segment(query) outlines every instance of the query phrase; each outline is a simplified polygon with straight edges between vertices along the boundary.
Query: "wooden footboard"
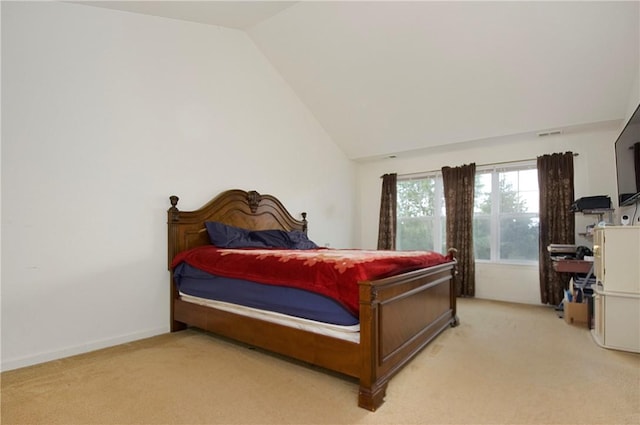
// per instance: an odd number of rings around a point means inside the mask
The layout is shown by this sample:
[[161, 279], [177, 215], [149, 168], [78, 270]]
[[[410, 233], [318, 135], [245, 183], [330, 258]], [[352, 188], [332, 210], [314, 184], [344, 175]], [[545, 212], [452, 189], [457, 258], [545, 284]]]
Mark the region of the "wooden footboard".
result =
[[376, 281], [360, 282], [360, 308], [362, 368], [360, 378], [359, 406], [371, 410], [376, 410], [383, 402], [388, 381], [399, 369], [416, 355], [419, 351], [448, 326], [458, 325], [454, 287], [454, 268], [452, 264], [442, 265]]

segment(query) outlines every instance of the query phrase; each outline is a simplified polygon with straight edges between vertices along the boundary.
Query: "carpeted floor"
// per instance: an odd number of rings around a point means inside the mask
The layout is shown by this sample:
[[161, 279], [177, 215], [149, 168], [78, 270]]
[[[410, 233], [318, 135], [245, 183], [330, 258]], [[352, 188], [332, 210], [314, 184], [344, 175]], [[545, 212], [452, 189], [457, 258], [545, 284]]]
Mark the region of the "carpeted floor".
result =
[[587, 328], [568, 325], [549, 308], [461, 298], [459, 302], [460, 327], [447, 329], [390, 382], [385, 403], [375, 414], [357, 407], [357, 382], [193, 330], [170, 334], [31, 367], [2, 373], [1, 424], [397, 424], [640, 424], [640, 355], [603, 349], [595, 345]]

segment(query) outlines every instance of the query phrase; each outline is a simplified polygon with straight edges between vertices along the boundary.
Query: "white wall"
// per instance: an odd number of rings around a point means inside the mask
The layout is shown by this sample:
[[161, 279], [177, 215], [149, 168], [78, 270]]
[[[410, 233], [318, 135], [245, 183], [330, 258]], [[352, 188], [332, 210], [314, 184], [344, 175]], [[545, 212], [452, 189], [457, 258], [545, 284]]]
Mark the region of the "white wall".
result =
[[[396, 159], [383, 159], [358, 164], [358, 186], [359, 222], [358, 235], [361, 247], [376, 248], [381, 184], [380, 176], [386, 173], [408, 174], [427, 171], [438, 170], [443, 166], [457, 166], [474, 162], [478, 165], [532, 159], [544, 154], [571, 151], [580, 155], [574, 158], [575, 180], [575, 196], [608, 195], [613, 198], [616, 190], [613, 143], [618, 135], [619, 123], [612, 122], [578, 128], [568, 129], [561, 135], [542, 137], [534, 135], [522, 135], [462, 144], [444, 149], [434, 149], [398, 155]], [[534, 304], [540, 304], [538, 266], [505, 265], [477, 262], [476, 267], [476, 297]], [[586, 225], [594, 219], [576, 216], [577, 231], [584, 232]], [[578, 242], [582, 244], [589, 244], [586, 240]]]
[[353, 166], [243, 32], [216, 27], [60, 2], [2, 2], [2, 370], [10, 369], [165, 332], [169, 322], [169, 290], [166, 253], [166, 212], [169, 194], [179, 195], [181, 210], [197, 209], [220, 191], [232, 188], [253, 189], [279, 197], [294, 215], [308, 211], [311, 239], [337, 247], [353, 245], [355, 171]]
[[636, 77], [630, 90], [629, 99], [625, 119], [621, 125], [621, 131], [637, 108], [640, 103], [640, 61], [637, 65]]

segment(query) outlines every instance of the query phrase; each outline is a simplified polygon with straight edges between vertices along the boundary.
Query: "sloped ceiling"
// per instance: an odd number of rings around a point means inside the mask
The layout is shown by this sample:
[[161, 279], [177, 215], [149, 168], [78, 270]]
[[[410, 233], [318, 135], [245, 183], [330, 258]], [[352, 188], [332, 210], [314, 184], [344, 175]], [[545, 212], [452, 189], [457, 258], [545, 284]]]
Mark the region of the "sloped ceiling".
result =
[[157, 1], [151, 0], [69, 0], [68, 3], [75, 3], [136, 13], [145, 14], [200, 23], [244, 30], [253, 26], [265, 20], [296, 3], [291, 1], [203, 1], [181, 0], [161, 0]]
[[[471, 143], [475, 141], [624, 119], [633, 87], [640, 71], [640, 2], [430, 2], [362, 2], [358, 1], [302, 2], [148, 2], [109, 2], [113, 8], [118, 3], [138, 4], [138, 12], [237, 28], [245, 31], [350, 159], [359, 160], [415, 151], [453, 143]], [[200, 19], [188, 19], [189, 14], [196, 14]], [[232, 25], [228, 17], [234, 14], [236, 19]]]

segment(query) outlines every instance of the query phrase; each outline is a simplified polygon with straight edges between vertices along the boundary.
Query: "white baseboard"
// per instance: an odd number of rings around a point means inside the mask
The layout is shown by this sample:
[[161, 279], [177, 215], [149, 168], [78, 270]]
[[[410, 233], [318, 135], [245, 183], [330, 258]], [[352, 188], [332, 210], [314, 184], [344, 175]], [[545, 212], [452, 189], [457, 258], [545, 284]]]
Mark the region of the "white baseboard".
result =
[[60, 350], [52, 351], [24, 357], [12, 359], [2, 359], [1, 367], [1, 371], [6, 371], [34, 365], [64, 358], [126, 343], [142, 339], [151, 337], [169, 332], [168, 327], [162, 327], [120, 336], [113, 338], [90, 342], [86, 344], [70, 347]]

